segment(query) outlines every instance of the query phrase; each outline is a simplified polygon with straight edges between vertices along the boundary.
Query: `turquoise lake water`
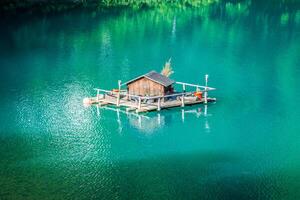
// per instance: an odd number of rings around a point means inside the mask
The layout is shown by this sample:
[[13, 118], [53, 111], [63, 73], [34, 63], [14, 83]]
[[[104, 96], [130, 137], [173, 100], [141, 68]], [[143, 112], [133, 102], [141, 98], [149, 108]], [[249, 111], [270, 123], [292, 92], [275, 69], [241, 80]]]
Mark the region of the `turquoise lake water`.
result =
[[[266, 5], [249, 1], [240, 4], [222, 3], [209, 8], [193, 9], [162, 9], [139, 11], [126, 10], [107, 13], [84, 11], [76, 11], [55, 15], [29, 17], [1, 21], [0, 49], [0, 199], [232, 199], [300, 199], [300, 92], [299, 88], [300, 62], [300, 5], [283, 6], [272, 4]], [[95, 95], [94, 87], [116, 88], [118, 78], [125, 81], [151, 70], [159, 71], [171, 56], [174, 72], [172, 78], [180, 81], [204, 84], [204, 75], [209, 73], [209, 85], [218, 89], [208, 95], [217, 98], [217, 103], [167, 110], [141, 115], [127, 115], [123, 113], [91, 107], [86, 108], [81, 104], [84, 97]]]

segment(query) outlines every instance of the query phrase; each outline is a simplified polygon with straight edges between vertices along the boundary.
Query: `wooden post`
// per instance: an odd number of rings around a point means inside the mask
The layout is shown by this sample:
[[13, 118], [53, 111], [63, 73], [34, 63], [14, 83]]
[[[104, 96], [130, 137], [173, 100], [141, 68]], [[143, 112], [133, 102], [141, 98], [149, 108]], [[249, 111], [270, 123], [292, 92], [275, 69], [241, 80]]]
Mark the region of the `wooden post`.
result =
[[141, 109], [141, 97], [139, 97], [138, 104], [138, 109]]
[[121, 84], [121, 80], [118, 80], [118, 88], [117, 101], [117, 107], [121, 106], [120, 105], [120, 96]]
[[[184, 95], [183, 93], [181, 100], [181, 107], [182, 107], [186, 106], [184, 104]], [[183, 84], [183, 91], [185, 94], [186, 90], [186, 86], [187, 85]]]
[[161, 98], [158, 98], [157, 109], [159, 112], [161, 109]]
[[122, 84], [121, 80], [118, 80], [118, 87], [119, 93], [121, 90], [121, 82]]
[[207, 103], [208, 89], [207, 91], [208, 80], [208, 76], [206, 73], [205, 78], [205, 86], [204, 99], [204, 103], [206, 104]]

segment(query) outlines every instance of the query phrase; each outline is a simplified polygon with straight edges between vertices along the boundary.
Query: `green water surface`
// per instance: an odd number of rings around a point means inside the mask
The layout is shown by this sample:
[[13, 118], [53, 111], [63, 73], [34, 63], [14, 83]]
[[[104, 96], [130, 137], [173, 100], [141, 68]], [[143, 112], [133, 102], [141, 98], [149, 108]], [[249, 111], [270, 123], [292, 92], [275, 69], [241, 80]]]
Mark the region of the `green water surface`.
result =
[[[211, 7], [192, 9], [167, 8], [139, 11], [127, 10], [110, 12], [74, 11], [63, 14], [6, 19], [1, 21], [0, 56], [0, 199], [193, 199], [273, 199], [300, 199], [300, 86], [299, 82], [300, 68], [300, 9], [299, 5], [284, 6], [277, 4], [260, 5], [260, 2], [243, 1], [243, 3], [221, 3]], [[219, 89], [208, 94], [218, 100], [213, 104], [165, 110], [144, 115], [127, 115], [123, 113], [91, 107], [86, 108], [81, 104], [84, 97], [95, 95], [94, 87], [116, 88], [118, 78], [125, 81], [151, 70], [160, 70], [166, 60], [171, 57], [175, 73], [171, 76], [178, 81], [204, 84], [204, 75], [209, 73], [209, 85]]]

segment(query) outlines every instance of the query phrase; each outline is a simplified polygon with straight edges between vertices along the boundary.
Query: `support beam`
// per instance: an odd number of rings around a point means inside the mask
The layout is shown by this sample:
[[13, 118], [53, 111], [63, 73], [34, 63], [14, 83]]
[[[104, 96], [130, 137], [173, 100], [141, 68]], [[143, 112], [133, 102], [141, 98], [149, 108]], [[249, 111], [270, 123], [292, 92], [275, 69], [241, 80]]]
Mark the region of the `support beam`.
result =
[[121, 106], [120, 105], [120, 98], [121, 84], [121, 80], [118, 80], [118, 91], [117, 96], [117, 100], [116, 104], [117, 102], [117, 107]]
[[161, 109], [161, 98], [158, 98], [157, 109], [159, 112]]
[[139, 97], [138, 102], [138, 109], [141, 109], [141, 97]]

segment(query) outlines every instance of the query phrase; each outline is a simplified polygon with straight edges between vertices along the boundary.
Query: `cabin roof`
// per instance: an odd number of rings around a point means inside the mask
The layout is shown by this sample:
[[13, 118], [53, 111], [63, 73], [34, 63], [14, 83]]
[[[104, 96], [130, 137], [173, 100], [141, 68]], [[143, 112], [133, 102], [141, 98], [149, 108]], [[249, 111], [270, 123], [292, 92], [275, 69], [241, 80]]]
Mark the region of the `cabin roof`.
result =
[[166, 87], [167, 87], [173, 84], [175, 81], [170, 79], [167, 77], [161, 74], [156, 72], [157, 71], [151, 71], [143, 75], [137, 77], [125, 83], [127, 85], [139, 79], [144, 77], [149, 79], [153, 81]]

